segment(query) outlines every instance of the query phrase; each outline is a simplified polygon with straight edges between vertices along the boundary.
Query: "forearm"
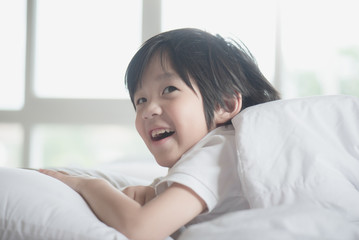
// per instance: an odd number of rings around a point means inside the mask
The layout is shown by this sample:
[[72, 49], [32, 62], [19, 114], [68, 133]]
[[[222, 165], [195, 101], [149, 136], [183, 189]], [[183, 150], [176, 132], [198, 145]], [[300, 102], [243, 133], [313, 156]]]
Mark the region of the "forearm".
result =
[[78, 191], [87, 202], [91, 208], [98, 218], [106, 224], [116, 229], [122, 233], [126, 235], [131, 232], [131, 228], [132, 230], [136, 221], [132, 221], [137, 218], [139, 212], [141, 208], [140, 204], [128, 197], [120, 191], [113, 187], [109, 183], [102, 179], [85, 179], [79, 184]]
[[[193, 200], [193, 195], [186, 195], [185, 199], [181, 197], [177, 198], [176, 196], [188, 190], [181, 188], [172, 188], [167, 192], [166, 196], [162, 196], [163, 200], [159, 201], [154, 200], [143, 206], [116, 189], [104, 180], [100, 179], [90, 179], [81, 184], [79, 192], [86, 200], [98, 218], [106, 224], [116, 229], [125, 235], [130, 239], [144, 239], [148, 240], [153, 239], [163, 239], [171, 234], [176, 230], [201, 212], [204, 208], [200, 200], [191, 206], [185, 203]], [[172, 209], [168, 209], [168, 205], [173, 204], [180, 206], [184, 204], [186, 211], [180, 210], [176, 208]], [[169, 211], [161, 210], [163, 208]]]
[[63, 182], [82, 195], [98, 218], [106, 224], [116, 229], [125, 235], [130, 239], [163, 239], [191, 220], [205, 209], [205, 203], [191, 189], [175, 183], [164, 193], [142, 206], [134, 200], [115, 188], [103, 179], [92, 178], [77, 176], [73, 176], [50, 170], [38, 170]]

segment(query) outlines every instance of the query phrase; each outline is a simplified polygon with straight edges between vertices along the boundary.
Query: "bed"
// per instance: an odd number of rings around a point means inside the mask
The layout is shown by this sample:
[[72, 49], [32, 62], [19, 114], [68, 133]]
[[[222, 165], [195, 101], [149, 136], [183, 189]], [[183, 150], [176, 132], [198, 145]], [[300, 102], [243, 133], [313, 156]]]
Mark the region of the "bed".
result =
[[[180, 240], [242, 239], [251, 240], [267, 239], [279, 240], [298, 239], [303, 240], [322, 239], [355, 240], [359, 239], [359, 98], [350, 96], [340, 96], [318, 96], [271, 102], [248, 108], [236, 116], [232, 121], [236, 131], [236, 139], [238, 158], [238, 170], [244, 193], [250, 204], [250, 209], [223, 215], [211, 221], [193, 225], [185, 229], [179, 237]], [[82, 198], [70, 188], [58, 181], [35, 171], [11, 168], [0, 168], [0, 239], [8, 240], [75, 239], [127, 239], [122, 234], [99, 221]], [[150, 184], [150, 180], [123, 174], [111, 169], [60, 169], [73, 174], [83, 174], [106, 179], [119, 189], [131, 185]]]

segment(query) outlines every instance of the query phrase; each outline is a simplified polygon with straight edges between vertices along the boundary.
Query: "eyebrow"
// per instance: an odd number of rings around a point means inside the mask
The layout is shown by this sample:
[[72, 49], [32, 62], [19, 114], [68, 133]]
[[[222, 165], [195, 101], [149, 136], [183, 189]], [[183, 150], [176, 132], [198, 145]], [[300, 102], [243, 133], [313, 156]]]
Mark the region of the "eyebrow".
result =
[[[162, 81], [166, 81], [166, 80], [168, 81], [176, 77], [177, 75], [178, 77], [178, 74], [169, 72], [164, 72], [160, 74], [154, 79], [157, 80]], [[140, 83], [134, 92], [134, 97], [135, 95], [138, 91], [139, 90], [142, 88], [142, 81], [140, 81]]]
[[158, 80], [170, 80], [174, 78], [177, 74], [168, 72], [163, 72], [165, 73], [162, 73], [155, 78]]

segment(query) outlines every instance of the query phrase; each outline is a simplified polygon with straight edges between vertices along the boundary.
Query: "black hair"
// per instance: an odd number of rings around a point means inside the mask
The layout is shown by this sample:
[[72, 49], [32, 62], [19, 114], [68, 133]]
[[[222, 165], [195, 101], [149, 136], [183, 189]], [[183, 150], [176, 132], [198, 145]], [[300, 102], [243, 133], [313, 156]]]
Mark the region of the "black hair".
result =
[[244, 45], [232, 40], [226, 40], [219, 35], [213, 35], [209, 33], [198, 29], [188, 28], [184, 28], [161, 33], [151, 38], [145, 42], [129, 63], [126, 73], [125, 79], [125, 83], [129, 91], [132, 103], [134, 103], [134, 95], [139, 84], [141, 84], [143, 72], [155, 54], [160, 54], [161, 59], [165, 58], [170, 61], [171, 66], [186, 84], [193, 89], [190, 79], [190, 77], [196, 82], [202, 96], [206, 121], [208, 130], [213, 124], [214, 112], [219, 106], [227, 110], [226, 99], [230, 99], [241, 94], [242, 100], [242, 110], [247, 107], [266, 102], [279, 99], [280, 97], [277, 91], [267, 80], [259, 69], [255, 60], [250, 52]]

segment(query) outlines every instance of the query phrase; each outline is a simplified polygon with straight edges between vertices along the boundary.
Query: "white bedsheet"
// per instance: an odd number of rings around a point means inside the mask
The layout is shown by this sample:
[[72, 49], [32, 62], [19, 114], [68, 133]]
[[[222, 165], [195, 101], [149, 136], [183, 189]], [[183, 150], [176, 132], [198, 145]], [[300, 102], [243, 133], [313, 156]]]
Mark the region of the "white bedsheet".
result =
[[296, 204], [294, 205], [285, 205], [230, 213], [212, 221], [194, 225], [185, 231], [178, 240], [196, 240], [200, 239], [213, 240], [232, 240], [236, 239], [251, 240], [346, 240], [359, 240], [359, 225], [349, 221], [340, 214], [332, 211], [309, 204], [307, 205]]
[[347, 96], [326, 96], [276, 101], [248, 108], [234, 118], [233, 123], [236, 130], [236, 136], [238, 151], [238, 169], [242, 185], [246, 196], [252, 209], [225, 215], [215, 220], [190, 227], [181, 235], [180, 240], [210, 239], [244, 239], [248, 240], [271, 239], [275, 240], [286, 239], [311, 240], [315, 239], [359, 240], [359, 98]]

